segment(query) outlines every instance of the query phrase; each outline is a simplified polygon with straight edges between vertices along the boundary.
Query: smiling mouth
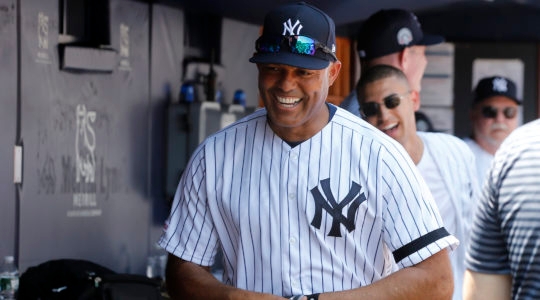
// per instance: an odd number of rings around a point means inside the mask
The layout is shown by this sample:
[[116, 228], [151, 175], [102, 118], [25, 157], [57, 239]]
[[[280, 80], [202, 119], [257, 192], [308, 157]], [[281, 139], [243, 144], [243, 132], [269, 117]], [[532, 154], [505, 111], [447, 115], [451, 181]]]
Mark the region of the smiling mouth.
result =
[[298, 104], [301, 100], [301, 98], [293, 97], [276, 97], [279, 103], [286, 106], [292, 107]]
[[381, 128], [381, 132], [382, 131], [387, 134], [390, 135], [391, 132], [398, 127], [398, 124], [396, 123], [389, 125], [383, 128]]

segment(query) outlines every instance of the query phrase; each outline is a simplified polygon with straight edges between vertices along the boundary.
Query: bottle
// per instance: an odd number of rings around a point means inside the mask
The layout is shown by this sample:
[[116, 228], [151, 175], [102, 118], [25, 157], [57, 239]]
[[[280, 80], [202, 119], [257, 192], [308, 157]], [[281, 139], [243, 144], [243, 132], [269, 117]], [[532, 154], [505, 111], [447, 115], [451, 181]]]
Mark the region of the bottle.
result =
[[158, 276], [159, 271], [157, 267], [157, 263], [156, 256], [148, 256], [147, 259], [146, 276], [149, 278], [154, 278]]
[[245, 107], [246, 105], [246, 97], [245, 92], [241, 89], [237, 89], [234, 94], [233, 100], [233, 104], [241, 105]]
[[190, 103], [195, 101], [195, 93], [193, 85], [191, 83], [185, 82], [187, 83], [182, 84], [180, 92], [180, 102]]
[[4, 261], [1, 267], [0, 272], [0, 299], [9, 300], [16, 299], [17, 292], [19, 285], [19, 274], [18, 269], [15, 264], [13, 256], [5, 256]]
[[223, 99], [223, 93], [221, 83], [219, 83], [216, 89], [215, 94], [215, 101], [219, 103], [222, 103]]

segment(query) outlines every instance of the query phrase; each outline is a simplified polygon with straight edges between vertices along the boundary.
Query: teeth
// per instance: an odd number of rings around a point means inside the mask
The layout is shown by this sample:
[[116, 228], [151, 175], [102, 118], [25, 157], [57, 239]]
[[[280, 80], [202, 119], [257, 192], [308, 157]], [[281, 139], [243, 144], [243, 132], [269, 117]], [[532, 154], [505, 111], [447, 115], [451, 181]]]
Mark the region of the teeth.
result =
[[278, 101], [282, 104], [294, 104], [300, 101], [300, 98], [292, 97], [277, 97]]
[[396, 123], [389, 125], [381, 129], [384, 131], [390, 130], [391, 129], [397, 126], [397, 124]]

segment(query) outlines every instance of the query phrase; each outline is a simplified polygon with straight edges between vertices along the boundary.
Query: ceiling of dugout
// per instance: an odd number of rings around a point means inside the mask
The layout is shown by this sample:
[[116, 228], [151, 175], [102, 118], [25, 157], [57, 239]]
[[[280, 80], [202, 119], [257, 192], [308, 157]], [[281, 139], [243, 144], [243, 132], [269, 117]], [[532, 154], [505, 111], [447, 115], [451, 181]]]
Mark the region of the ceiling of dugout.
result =
[[[410, 10], [416, 13], [426, 32], [441, 34], [449, 41], [540, 41], [540, 35], [540, 6], [540, 0], [414, 0], [410, 1], [396, 0], [381, 0], [377, 1], [363, 0], [313, 0], [308, 2], [320, 8], [327, 13], [334, 19], [339, 35], [353, 37], [364, 20], [379, 9], [394, 8], [401, 8]], [[277, 5], [291, 1], [287, 0], [255, 1], [251, 0], [165, 0], [165, 2], [178, 6], [189, 12], [211, 14], [255, 24], [262, 24], [266, 12]]]

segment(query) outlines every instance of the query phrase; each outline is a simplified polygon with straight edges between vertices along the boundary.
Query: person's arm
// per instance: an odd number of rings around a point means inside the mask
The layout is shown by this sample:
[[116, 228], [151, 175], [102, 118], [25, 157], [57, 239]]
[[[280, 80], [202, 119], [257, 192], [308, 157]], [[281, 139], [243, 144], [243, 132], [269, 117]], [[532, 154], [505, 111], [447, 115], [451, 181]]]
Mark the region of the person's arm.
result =
[[394, 300], [403, 299], [428, 299], [432, 300], [443, 299], [451, 299], [453, 292], [453, 277], [449, 258], [447, 250], [443, 250], [433, 255], [420, 263], [413, 266], [402, 269], [386, 277], [367, 286], [351, 290], [338, 292], [325, 293], [321, 293], [318, 298], [320, 300], [342, 300], [365, 299], [373, 300], [382, 299], [390, 299]]
[[[387, 277], [367, 286], [351, 290], [319, 294], [319, 300], [386, 299], [451, 299], [453, 290], [453, 278], [447, 251], [443, 250], [418, 264], [398, 271]], [[171, 299], [243, 299], [278, 300], [283, 298], [278, 296], [247, 291], [232, 287], [219, 282], [210, 272], [209, 268], [185, 261], [169, 254], [166, 273], [167, 287]]]
[[231, 300], [238, 299], [247, 300], [251, 299], [264, 300], [283, 300], [284, 298], [278, 296], [247, 291], [223, 284], [212, 275], [210, 271], [210, 267], [204, 267], [181, 259], [169, 253], [166, 270], [166, 282], [167, 290], [171, 299], [188, 299], [193, 300], [202, 299], [206, 300], [219, 299], [224, 299]]
[[490, 274], [475, 272], [466, 269], [464, 280], [463, 291], [463, 300], [507, 300], [511, 299], [512, 279], [510, 275]]

